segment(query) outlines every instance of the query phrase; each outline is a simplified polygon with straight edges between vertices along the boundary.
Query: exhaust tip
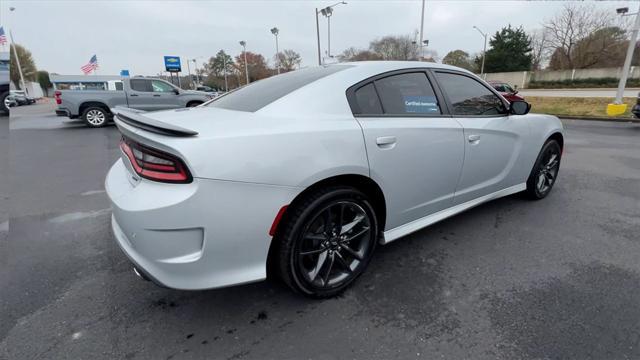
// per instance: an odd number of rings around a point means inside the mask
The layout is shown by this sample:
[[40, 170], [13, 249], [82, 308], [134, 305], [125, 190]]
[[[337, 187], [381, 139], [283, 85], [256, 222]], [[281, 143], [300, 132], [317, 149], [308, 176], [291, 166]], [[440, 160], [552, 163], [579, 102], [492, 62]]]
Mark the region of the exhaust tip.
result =
[[138, 267], [133, 267], [133, 270], [136, 275], [140, 278], [146, 281], [150, 281], [150, 279], [144, 274], [145, 273], [136, 268]]

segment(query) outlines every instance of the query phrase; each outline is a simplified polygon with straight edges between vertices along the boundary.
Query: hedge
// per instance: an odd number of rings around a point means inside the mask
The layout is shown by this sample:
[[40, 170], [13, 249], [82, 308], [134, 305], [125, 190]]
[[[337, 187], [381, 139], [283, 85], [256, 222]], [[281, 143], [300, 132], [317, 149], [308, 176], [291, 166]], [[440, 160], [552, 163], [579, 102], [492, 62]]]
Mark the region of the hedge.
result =
[[[568, 80], [546, 81], [530, 81], [527, 88], [530, 89], [549, 89], [572, 88], [617, 88], [619, 79], [611, 77], [605, 78], [592, 78]], [[640, 87], [640, 79], [628, 79], [626, 85], [628, 87]]]

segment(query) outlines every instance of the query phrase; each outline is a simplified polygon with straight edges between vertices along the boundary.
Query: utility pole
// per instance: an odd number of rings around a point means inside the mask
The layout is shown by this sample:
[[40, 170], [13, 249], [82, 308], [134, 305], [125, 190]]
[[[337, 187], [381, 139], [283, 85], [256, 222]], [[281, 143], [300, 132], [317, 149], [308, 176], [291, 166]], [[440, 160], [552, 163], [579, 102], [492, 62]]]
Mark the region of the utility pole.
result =
[[640, 28], [640, 8], [636, 14], [635, 12], [636, 17], [633, 28], [631, 32], [631, 36], [628, 47], [621, 77], [619, 82], [618, 87], [616, 94], [615, 104], [622, 104], [622, 101], [624, 90], [629, 73], [632, 59], [638, 35]]
[[483, 74], [484, 76], [484, 70], [486, 53], [487, 37], [487, 33], [482, 32], [477, 26], [473, 26], [473, 28], [477, 30], [483, 37], [484, 39], [484, 43], [482, 59], [481, 68], [481, 78]]
[[228, 86], [227, 73], [226, 52], [225, 54], [223, 50], [221, 50], [223, 54], [223, 68], [224, 74], [225, 88], [225, 92], [228, 92]]

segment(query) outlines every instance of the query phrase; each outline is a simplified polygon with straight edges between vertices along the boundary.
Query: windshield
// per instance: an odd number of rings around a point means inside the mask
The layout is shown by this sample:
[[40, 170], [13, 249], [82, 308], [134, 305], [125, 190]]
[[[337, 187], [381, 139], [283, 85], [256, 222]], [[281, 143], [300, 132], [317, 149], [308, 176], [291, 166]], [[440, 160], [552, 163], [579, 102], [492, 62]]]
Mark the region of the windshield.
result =
[[255, 82], [215, 99], [207, 104], [207, 106], [239, 111], [254, 112], [282, 97], [300, 88], [317, 80], [345, 69], [351, 67], [351, 65], [332, 65], [298, 70], [275, 76]]

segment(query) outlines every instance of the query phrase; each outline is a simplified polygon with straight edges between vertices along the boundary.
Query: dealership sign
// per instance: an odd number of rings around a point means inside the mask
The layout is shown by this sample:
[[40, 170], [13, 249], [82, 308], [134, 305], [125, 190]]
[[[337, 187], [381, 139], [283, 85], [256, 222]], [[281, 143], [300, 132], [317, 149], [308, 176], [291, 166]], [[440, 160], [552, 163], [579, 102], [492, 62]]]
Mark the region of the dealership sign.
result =
[[169, 72], [181, 72], [181, 66], [180, 57], [176, 56], [164, 56], [164, 58], [165, 70]]

